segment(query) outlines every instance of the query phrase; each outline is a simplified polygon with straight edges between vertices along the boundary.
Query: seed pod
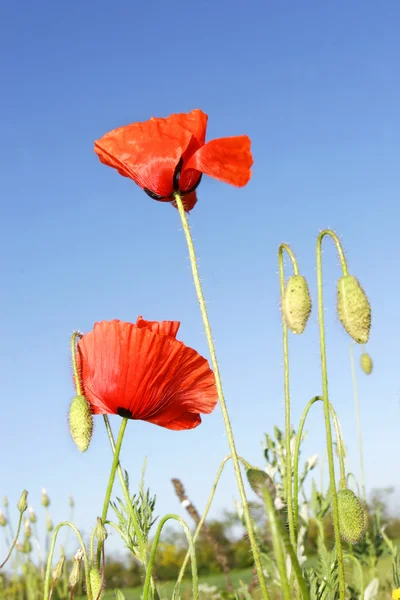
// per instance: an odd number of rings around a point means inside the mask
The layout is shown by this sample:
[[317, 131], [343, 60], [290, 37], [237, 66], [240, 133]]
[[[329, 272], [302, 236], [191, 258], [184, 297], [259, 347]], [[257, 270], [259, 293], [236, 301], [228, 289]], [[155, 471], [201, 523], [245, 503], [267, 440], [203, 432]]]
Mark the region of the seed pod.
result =
[[340, 489], [337, 495], [339, 518], [339, 528], [342, 539], [352, 544], [358, 543], [362, 538], [365, 533], [367, 527], [368, 521], [366, 510], [362, 503], [352, 491], [348, 489]]
[[88, 448], [91, 440], [93, 429], [93, 415], [90, 406], [84, 396], [75, 396], [71, 402], [69, 414], [69, 426], [71, 435], [76, 445], [81, 452], [85, 452]]
[[371, 374], [373, 367], [373, 363], [371, 358], [369, 354], [367, 353], [362, 353], [360, 361], [362, 370], [368, 375]]
[[337, 308], [339, 317], [346, 331], [357, 343], [364, 344], [368, 342], [371, 324], [371, 308], [367, 296], [354, 276], [347, 275], [339, 278], [337, 289]]
[[99, 571], [95, 568], [91, 568], [89, 573], [92, 595], [95, 600], [101, 600], [104, 596], [104, 586], [102, 586], [102, 579]]
[[286, 284], [282, 300], [282, 309], [285, 320], [292, 333], [297, 334], [303, 333], [310, 315], [312, 306], [307, 281], [302, 275], [294, 275], [289, 278]]

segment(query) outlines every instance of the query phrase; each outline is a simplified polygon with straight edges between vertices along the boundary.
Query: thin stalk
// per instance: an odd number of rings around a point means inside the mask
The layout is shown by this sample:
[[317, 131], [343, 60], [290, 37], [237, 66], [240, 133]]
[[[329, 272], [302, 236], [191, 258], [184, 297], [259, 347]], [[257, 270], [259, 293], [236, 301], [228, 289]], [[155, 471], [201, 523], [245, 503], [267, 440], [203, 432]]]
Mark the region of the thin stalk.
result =
[[224, 395], [218, 363], [204, 296], [199, 275], [196, 256], [192, 237], [188, 221], [180, 194], [176, 193], [174, 196], [181, 220], [188, 248], [194, 283], [207, 340], [219, 398], [221, 410], [224, 422], [236, 477], [239, 492], [244, 512], [244, 517], [261, 590], [264, 600], [269, 600], [269, 596], [263, 571], [260, 554], [257, 544], [255, 534], [245, 490], [242, 476], [232, 428]]
[[112, 464], [104, 502], [103, 504], [102, 517], [101, 516], [103, 522], [107, 519], [107, 515], [109, 506], [116, 473], [119, 463], [120, 452], [124, 435], [128, 421], [128, 418], [123, 418], [121, 424], [115, 448], [113, 451], [113, 460]]
[[76, 391], [78, 396], [82, 395], [82, 387], [80, 379], [79, 369], [78, 368], [76, 355], [77, 351], [77, 340], [79, 341], [80, 338], [82, 338], [82, 334], [78, 331], [74, 331], [71, 337], [71, 343], [70, 341], [71, 348], [71, 352], [72, 364], [74, 380]]
[[359, 403], [359, 398], [357, 382], [353, 350], [353, 342], [350, 345], [350, 358], [354, 393], [354, 397], [356, 417], [359, 448], [360, 460], [361, 486], [362, 486], [363, 496], [364, 502], [366, 499], [365, 476], [364, 465], [363, 452], [362, 437], [360, 416]]
[[50, 591], [51, 571], [52, 564], [55, 547], [59, 530], [64, 526], [69, 527], [74, 531], [79, 541], [83, 554], [86, 588], [87, 600], [93, 600], [89, 573], [90, 571], [89, 561], [83, 539], [78, 529], [71, 522], [60, 522], [55, 529], [53, 534], [48, 557], [46, 570], [44, 591], [43, 600], [48, 600]]
[[338, 563], [339, 591], [340, 599], [344, 600], [346, 591], [346, 587], [344, 571], [342, 545], [340, 535], [338, 506], [336, 486], [330, 415], [328, 385], [325, 330], [324, 317], [323, 289], [322, 274], [322, 244], [323, 238], [327, 235], [331, 237], [335, 243], [341, 264], [343, 275], [347, 275], [347, 265], [343, 250], [339, 239], [334, 232], [328, 230], [324, 230], [318, 235], [316, 248], [317, 270], [318, 304], [318, 314], [320, 345], [321, 371], [324, 406], [324, 414], [326, 434], [327, 455], [329, 468], [330, 486], [332, 498], [332, 507], [335, 541]]
[[152, 544], [146, 576], [143, 589], [142, 600], [147, 600], [150, 587], [151, 575], [156, 553], [160, 538], [161, 533], [164, 526], [167, 521], [172, 519], [178, 521], [181, 525], [185, 533], [188, 542], [191, 558], [192, 574], [193, 596], [193, 600], [198, 600], [198, 578], [196, 558], [194, 543], [189, 528], [184, 520], [179, 516], [172, 514], [168, 514], [162, 518], [159, 524]]
[[[206, 519], [212, 503], [221, 475], [226, 464], [229, 459], [231, 459], [230, 455], [224, 458], [218, 470], [217, 474], [215, 478], [211, 492], [207, 502], [206, 507], [193, 536], [193, 543], [195, 544], [199, 534]], [[175, 585], [175, 590], [180, 585], [184, 576], [185, 570], [190, 557], [190, 551], [188, 550], [180, 570], [179, 575], [177, 581]]]
[[[284, 386], [285, 408], [285, 437], [286, 459], [286, 474], [284, 484], [285, 493], [287, 505], [290, 539], [293, 547], [296, 547], [296, 535], [297, 525], [295, 528], [293, 510], [293, 481], [292, 477], [293, 471], [291, 453], [291, 427], [290, 404], [289, 354], [288, 333], [288, 327], [284, 315], [283, 310], [281, 310], [283, 345], [284, 369]], [[291, 249], [288, 245], [283, 243], [279, 246], [278, 253], [280, 288], [281, 304], [283, 301], [285, 286], [284, 263], [283, 254], [286, 251], [292, 263], [294, 275], [298, 275], [298, 266], [294, 255]]]
[[0, 564], [0, 569], [2, 569], [9, 559], [11, 555], [18, 540], [18, 538], [20, 531], [23, 517], [23, 513], [21, 510], [17, 529], [17, 532], [14, 539], [9, 551], [5, 559], [1, 565]]

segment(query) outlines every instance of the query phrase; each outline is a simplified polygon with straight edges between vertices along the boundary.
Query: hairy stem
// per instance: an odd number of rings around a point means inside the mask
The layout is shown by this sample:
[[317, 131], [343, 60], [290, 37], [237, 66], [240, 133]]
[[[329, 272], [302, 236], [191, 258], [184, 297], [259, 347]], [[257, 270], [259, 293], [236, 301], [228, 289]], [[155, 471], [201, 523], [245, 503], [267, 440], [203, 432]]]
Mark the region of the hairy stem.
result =
[[188, 248], [194, 283], [207, 340], [216, 383], [217, 390], [231, 454], [239, 492], [243, 508], [245, 521], [251, 547], [257, 572], [259, 583], [264, 600], [269, 600], [269, 596], [263, 571], [259, 549], [257, 545], [255, 534], [245, 490], [242, 476], [232, 428], [224, 395], [220, 373], [213, 339], [204, 296], [199, 275], [196, 256], [192, 236], [180, 193], [176, 193], [174, 197], [180, 216]]
[[359, 448], [360, 460], [360, 465], [361, 483], [364, 502], [366, 499], [365, 476], [364, 465], [363, 452], [362, 437], [360, 416], [359, 403], [359, 399], [357, 381], [356, 374], [353, 351], [353, 342], [350, 345], [350, 358], [354, 393], [354, 397], [356, 417]]
[[343, 275], [347, 275], [347, 265], [343, 250], [339, 239], [334, 232], [328, 230], [324, 230], [318, 235], [316, 248], [317, 268], [318, 306], [318, 314], [320, 345], [321, 371], [324, 407], [324, 414], [326, 434], [327, 453], [329, 469], [330, 485], [332, 500], [332, 507], [335, 541], [338, 563], [339, 589], [340, 599], [344, 600], [346, 588], [343, 561], [343, 553], [339, 527], [339, 519], [338, 506], [336, 486], [330, 414], [329, 401], [326, 348], [323, 295], [322, 268], [322, 242], [325, 236], [330, 236], [336, 245], [342, 269]]

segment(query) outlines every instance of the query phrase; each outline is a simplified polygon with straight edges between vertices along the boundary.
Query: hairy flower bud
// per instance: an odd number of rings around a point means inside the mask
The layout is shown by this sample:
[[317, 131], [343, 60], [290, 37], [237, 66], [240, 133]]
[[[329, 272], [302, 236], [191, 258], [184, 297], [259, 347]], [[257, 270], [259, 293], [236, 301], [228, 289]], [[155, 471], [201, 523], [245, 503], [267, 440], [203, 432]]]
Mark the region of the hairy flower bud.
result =
[[273, 501], [276, 495], [276, 491], [275, 486], [272, 480], [266, 472], [259, 469], [253, 468], [248, 468], [246, 472], [247, 478], [250, 485], [255, 494], [264, 500], [264, 488], [267, 488], [270, 493]]
[[369, 354], [367, 353], [362, 353], [360, 361], [362, 370], [368, 375], [371, 374], [373, 367], [373, 363], [371, 358]]
[[80, 395], [74, 397], [71, 402], [69, 414], [69, 426], [71, 435], [76, 445], [81, 452], [85, 452], [88, 448], [90, 443], [93, 431], [93, 415], [89, 404], [84, 396]]
[[101, 600], [104, 596], [104, 586], [102, 586], [102, 579], [99, 571], [95, 568], [91, 568], [89, 574], [91, 587], [92, 595], [94, 599]]
[[97, 539], [100, 543], [104, 543], [107, 537], [107, 532], [100, 517], [98, 517], [96, 526], [95, 530], [95, 534]]
[[53, 582], [57, 581], [62, 576], [64, 567], [65, 561], [66, 560], [64, 555], [62, 555], [59, 561], [55, 567], [52, 572], [52, 578]]
[[73, 588], [78, 584], [80, 577], [80, 561], [75, 560], [73, 564], [73, 567], [69, 577], [69, 585]]
[[27, 509], [27, 500], [28, 492], [25, 490], [24, 490], [21, 495], [20, 499], [17, 506], [20, 513], [24, 513]]
[[337, 308], [339, 317], [347, 333], [358, 343], [363, 344], [368, 342], [371, 324], [371, 308], [367, 296], [354, 276], [347, 275], [339, 278], [337, 289]]
[[289, 278], [286, 284], [282, 301], [282, 309], [285, 320], [292, 333], [297, 334], [303, 333], [310, 315], [312, 306], [307, 281], [302, 275], [294, 275]]
[[50, 504], [50, 500], [45, 488], [42, 488], [42, 494], [41, 503], [43, 507], [47, 508]]
[[339, 528], [342, 539], [352, 544], [358, 543], [362, 538], [366, 530], [368, 522], [367, 513], [362, 503], [352, 491], [348, 489], [340, 489], [337, 495], [339, 518]]

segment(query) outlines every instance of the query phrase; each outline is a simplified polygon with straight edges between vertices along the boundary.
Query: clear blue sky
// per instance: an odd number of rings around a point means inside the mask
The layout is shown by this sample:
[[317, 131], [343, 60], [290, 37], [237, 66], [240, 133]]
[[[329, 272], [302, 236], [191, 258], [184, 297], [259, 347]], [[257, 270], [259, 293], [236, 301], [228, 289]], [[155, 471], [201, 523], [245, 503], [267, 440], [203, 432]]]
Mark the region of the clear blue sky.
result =
[[[263, 465], [261, 446], [264, 432], [283, 422], [282, 358], [276, 251], [280, 241], [291, 243], [316, 300], [315, 239], [321, 228], [332, 227], [342, 236], [351, 272], [359, 277], [373, 305], [373, 325], [369, 349], [376, 363], [373, 377], [359, 376], [368, 488], [397, 483], [399, 404], [398, 332], [399, 324], [399, 112], [400, 4], [396, 1], [317, 2], [228, 1], [64, 2], [2, 2], [0, 12], [1, 95], [0, 100], [1, 296], [1, 472], [0, 495], [7, 494], [14, 505], [25, 486], [30, 492], [30, 501], [38, 509], [41, 486], [48, 488], [55, 522], [66, 517], [68, 492], [77, 499], [76, 522], [87, 531], [100, 513], [111, 457], [101, 418], [96, 418], [96, 429], [89, 452], [80, 456], [69, 436], [66, 417], [72, 390], [68, 338], [75, 327], [87, 332], [98, 319], [181, 319], [180, 339], [208, 356], [178, 213], [171, 206], [150, 200], [136, 185], [99, 163], [92, 142], [110, 129], [134, 121], [200, 108], [209, 114], [208, 139], [245, 133], [251, 137], [255, 163], [251, 183], [241, 191], [205, 177], [198, 191], [199, 201], [190, 217], [234, 431], [240, 453], [255, 464]], [[143, 456], [148, 455], [147, 481], [158, 497], [158, 512], [180, 511], [169, 478], [181, 477], [196, 505], [202, 510], [218, 465], [229, 450], [219, 407], [196, 431], [176, 433], [145, 423], [130, 423], [122, 457], [134, 483], [139, 479]], [[344, 430], [351, 470], [358, 474], [358, 455], [349, 358], [349, 339], [339, 324], [335, 310], [335, 283], [340, 270], [333, 246], [327, 241], [325, 253], [325, 290], [330, 390]], [[306, 400], [321, 392], [316, 304], [305, 335], [291, 340], [293, 419], [296, 428]], [[322, 411], [316, 409], [309, 420], [305, 455], [324, 452]], [[238, 495], [231, 470], [224, 477], [216, 499], [214, 514]]]

